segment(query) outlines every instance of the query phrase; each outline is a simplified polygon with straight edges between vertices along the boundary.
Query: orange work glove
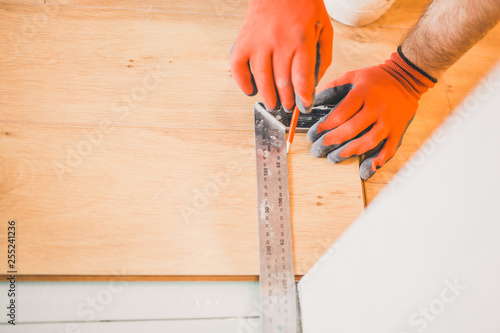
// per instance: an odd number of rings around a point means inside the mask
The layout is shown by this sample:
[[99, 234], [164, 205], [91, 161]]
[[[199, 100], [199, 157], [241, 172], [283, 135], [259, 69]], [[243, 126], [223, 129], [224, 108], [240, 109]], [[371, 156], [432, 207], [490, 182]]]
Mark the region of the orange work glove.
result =
[[316, 82], [323, 76], [331, 62], [332, 52], [333, 29], [325, 7], [322, 0], [250, 0], [242, 28], [232, 49], [230, 62], [232, 74], [235, 80], [245, 94], [252, 96], [260, 92], [262, 100], [269, 110], [278, 110], [281, 104], [289, 112], [294, 109], [295, 101], [302, 112], [308, 112], [313, 108]]
[[330, 113], [309, 129], [308, 138], [312, 143], [311, 152], [314, 157], [322, 157], [326, 156], [331, 163], [336, 163], [352, 157], [364, 155], [360, 167], [360, 175], [362, 179], [368, 179], [382, 166], [394, 156], [401, 143], [403, 135], [415, 115], [421, 95], [434, 85], [437, 81], [409, 61], [402, 53], [399, 46], [398, 52], [392, 54], [390, 60], [386, 60], [384, 64], [345, 73], [342, 77], [324, 86], [318, 94], [316, 100], [316, 105], [329, 104], [338, 104]]

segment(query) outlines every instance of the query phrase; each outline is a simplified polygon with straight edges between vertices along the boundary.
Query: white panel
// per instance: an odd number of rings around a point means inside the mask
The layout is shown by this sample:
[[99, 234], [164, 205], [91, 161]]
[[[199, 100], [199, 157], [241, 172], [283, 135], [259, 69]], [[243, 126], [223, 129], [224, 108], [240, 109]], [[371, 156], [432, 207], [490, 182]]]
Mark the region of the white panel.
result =
[[238, 319], [212, 319], [208, 320], [190, 320], [168, 321], [112, 322], [104, 322], [82, 323], [75, 322], [65, 323], [29, 324], [10, 326], [0, 326], [0, 330], [4, 333], [101, 333], [110, 333], [114, 332], [125, 333], [135, 333], [139, 332], [156, 333], [194, 333], [198, 332], [209, 333], [234, 333], [238, 332], [245, 333], [256, 333], [261, 332], [259, 328], [248, 330], [240, 330], [241, 326]]
[[339, 332], [346, 333], [363, 332], [406, 333], [415, 332], [500, 332], [500, 214], [500, 63], [491, 75], [485, 78], [463, 103], [372, 203], [299, 283], [304, 333]]
[[[16, 287], [17, 291], [17, 318], [19, 323], [74, 321], [81, 322], [105, 320], [147, 320], [197, 318], [216, 318], [259, 317], [259, 292], [258, 283], [253, 282], [116, 282], [18, 282]], [[3, 310], [7, 304], [7, 283], [3, 282], [0, 285], [0, 305]], [[2, 311], [2, 317], [6, 316]]]

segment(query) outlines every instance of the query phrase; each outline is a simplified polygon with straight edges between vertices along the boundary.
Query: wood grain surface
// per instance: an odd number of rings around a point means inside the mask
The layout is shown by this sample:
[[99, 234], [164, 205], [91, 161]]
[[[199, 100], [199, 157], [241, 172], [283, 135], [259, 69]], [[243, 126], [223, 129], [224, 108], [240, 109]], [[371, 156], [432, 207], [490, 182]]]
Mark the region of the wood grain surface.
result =
[[[56, 274], [86, 280], [94, 276], [131, 275], [161, 279], [227, 279], [256, 279], [256, 228], [254, 218], [254, 167], [251, 161], [252, 105], [259, 97], [248, 98], [241, 93], [231, 77], [228, 62], [229, 50], [236, 37], [246, 9], [245, 0], [178, 1], [50, 0], [1, 0], [0, 5], [1, 86], [0, 115], [0, 178], [0, 217], [4, 220], [22, 215], [20, 239], [21, 270], [28, 280], [57, 278], [41, 274]], [[352, 161], [335, 166], [309, 157], [306, 139], [299, 135], [290, 157], [294, 226], [295, 253], [299, 275], [312, 265], [361, 210], [361, 194], [356, 162]], [[499, 60], [500, 30], [497, 26], [448, 71], [435, 87], [423, 96], [419, 109], [395, 157], [370, 180], [363, 182], [365, 203], [370, 203], [477, 82]], [[333, 21], [335, 33], [332, 64], [320, 84], [333, 80], [347, 71], [381, 63], [394, 51], [406, 32], [417, 20], [427, 1], [398, 0], [377, 22], [365, 27], [348, 27]], [[202, 212], [189, 216], [200, 223], [199, 230], [175, 222], [182, 217], [178, 204], [193, 201], [195, 191], [211, 185], [210, 173], [222, 170], [230, 160], [242, 167], [241, 176], [231, 178], [235, 183], [219, 193]], [[220, 245], [221, 237], [243, 231], [247, 235], [239, 248], [236, 239]], [[196, 243], [207, 249], [196, 252], [185, 250]], [[203, 225], [223, 216], [213, 229]], [[149, 227], [142, 236], [146, 245], [140, 244], [140, 227]], [[220, 260], [203, 253], [221, 255], [220, 269], [214, 268]], [[171, 230], [167, 242], [157, 243]], [[181, 232], [194, 231], [193, 240]], [[171, 253], [178, 243], [183, 251]], [[46, 262], [58, 259], [57, 268]], [[247, 206], [235, 208], [234, 200]], [[1, 232], [0, 247], [5, 241], [5, 234]], [[23, 259], [32, 255], [38, 263]], [[196, 262], [189, 261], [200, 254]]]
[[[240, 14], [202, 12], [212, 10], [202, 2], [160, 2], [166, 6], [157, 10], [143, 3], [131, 1], [112, 6], [112, 1], [89, 3], [68, 2], [64, 4], [33, 4], [0, 2], [0, 26], [3, 32], [0, 46], [3, 50], [0, 95], [0, 221], [16, 220], [17, 227], [18, 274], [33, 276], [111, 276], [115, 275], [193, 277], [232, 276], [253, 280], [258, 273], [255, 165], [253, 138], [253, 104], [259, 97], [249, 98], [239, 91], [229, 72], [228, 54], [243, 18]], [[304, 274], [363, 209], [362, 189], [356, 160], [333, 166], [325, 160], [311, 157], [305, 134], [298, 134], [289, 156], [289, 166], [296, 275]], [[6, 247], [6, 226], [0, 234], [0, 247]], [[194, 8], [175, 9], [167, 6], [186, 6]], [[46, 23], [39, 23], [40, 17], [47, 17]], [[6, 261], [0, 267], [6, 272]]]

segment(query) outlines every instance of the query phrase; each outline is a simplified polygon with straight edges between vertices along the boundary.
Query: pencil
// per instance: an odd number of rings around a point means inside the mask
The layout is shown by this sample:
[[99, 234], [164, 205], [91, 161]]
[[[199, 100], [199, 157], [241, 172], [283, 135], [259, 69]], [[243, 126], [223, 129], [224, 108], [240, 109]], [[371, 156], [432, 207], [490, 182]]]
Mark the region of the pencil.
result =
[[300, 112], [297, 106], [295, 106], [292, 116], [287, 139], [287, 154], [288, 154], [290, 147], [293, 141], [296, 128]]

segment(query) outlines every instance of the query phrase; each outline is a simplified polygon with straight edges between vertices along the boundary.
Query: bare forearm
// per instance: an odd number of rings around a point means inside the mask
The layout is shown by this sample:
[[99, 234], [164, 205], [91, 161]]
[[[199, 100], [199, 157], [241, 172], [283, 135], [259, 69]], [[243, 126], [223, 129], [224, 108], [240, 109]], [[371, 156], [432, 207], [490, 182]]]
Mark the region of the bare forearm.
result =
[[432, 77], [437, 78], [475, 44], [492, 28], [500, 21], [500, 0], [433, 0], [415, 26], [409, 32], [402, 45], [402, 52], [408, 59]]

